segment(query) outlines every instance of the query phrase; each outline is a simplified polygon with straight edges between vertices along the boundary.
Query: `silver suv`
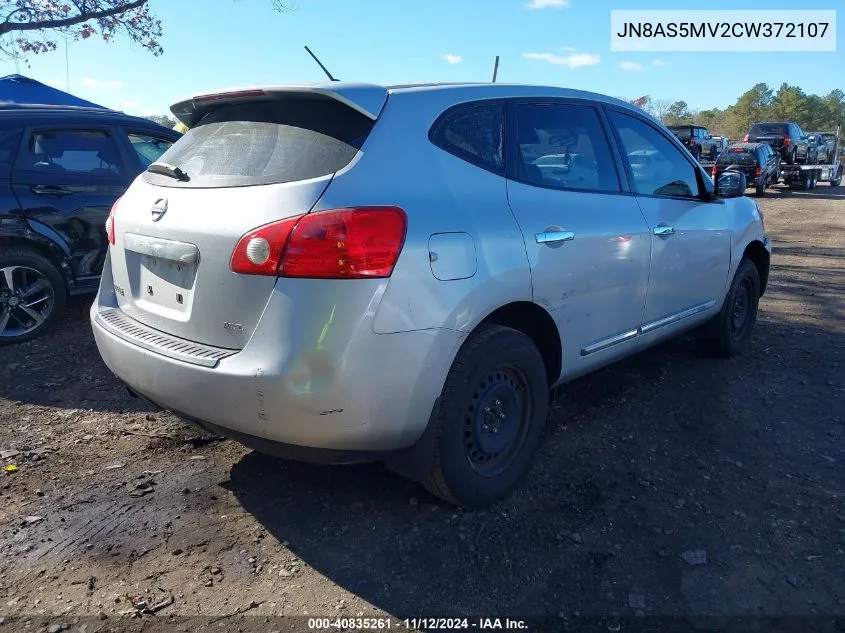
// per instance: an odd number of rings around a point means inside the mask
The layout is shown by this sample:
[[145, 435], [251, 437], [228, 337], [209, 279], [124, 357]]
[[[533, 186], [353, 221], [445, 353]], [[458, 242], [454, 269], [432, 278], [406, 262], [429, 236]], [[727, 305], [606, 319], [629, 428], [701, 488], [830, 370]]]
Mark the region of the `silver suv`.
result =
[[770, 248], [756, 202], [742, 196], [744, 175], [728, 173], [715, 185], [676, 138], [658, 122], [620, 100], [575, 90], [497, 84], [380, 86], [337, 82], [310, 86], [267, 87], [199, 95], [179, 102], [171, 109], [191, 130], [133, 183], [115, 206], [107, 223], [110, 251], [91, 318], [97, 345], [106, 364], [134, 393], [197, 424], [262, 451], [309, 461], [340, 463], [381, 460], [451, 503], [479, 507], [504, 498], [527, 471], [543, 434], [550, 388], [694, 327], [709, 350], [726, 357], [737, 353], [750, 337], [768, 277]]

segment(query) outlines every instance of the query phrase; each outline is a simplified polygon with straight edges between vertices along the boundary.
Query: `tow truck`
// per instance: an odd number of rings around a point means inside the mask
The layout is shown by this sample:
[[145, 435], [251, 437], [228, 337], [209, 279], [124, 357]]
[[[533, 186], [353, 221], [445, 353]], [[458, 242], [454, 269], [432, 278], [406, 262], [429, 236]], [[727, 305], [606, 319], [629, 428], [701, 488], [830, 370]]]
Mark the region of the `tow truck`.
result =
[[818, 182], [828, 182], [831, 187], [837, 187], [841, 184], [843, 173], [843, 166], [839, 156], [839, 151], [841, 134], [839, 126], [836, 132], [833, 156], [829, 164], [796, 164], [790, 165], [782, 164], [779, 175], [782, 182], [792, 189], [814, 189]]

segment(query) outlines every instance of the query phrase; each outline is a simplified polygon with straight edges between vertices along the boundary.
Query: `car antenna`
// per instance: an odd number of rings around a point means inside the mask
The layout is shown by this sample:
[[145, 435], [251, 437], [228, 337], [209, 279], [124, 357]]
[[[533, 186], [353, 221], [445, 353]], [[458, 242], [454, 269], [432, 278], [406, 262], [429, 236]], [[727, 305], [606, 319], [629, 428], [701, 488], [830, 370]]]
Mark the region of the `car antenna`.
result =
[[320, 61], [316, 56], [309, 48], [307, 45], [303, 47], [308, 53], [320, 67], [327, 76], [331, 82], [335, 82], [340, 81], [333, 76], [324, 65]]
[[496, 83], [499, 64], [499, 58], [498, 54], [495, 58], [493, 74], [492, 81], [492, 83]]

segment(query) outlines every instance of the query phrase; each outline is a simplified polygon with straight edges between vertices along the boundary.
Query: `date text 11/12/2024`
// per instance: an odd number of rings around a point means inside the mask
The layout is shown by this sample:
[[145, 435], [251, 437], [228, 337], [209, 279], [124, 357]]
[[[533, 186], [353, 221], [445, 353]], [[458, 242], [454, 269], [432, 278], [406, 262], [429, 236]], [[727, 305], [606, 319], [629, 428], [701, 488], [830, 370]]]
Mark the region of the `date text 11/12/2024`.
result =
[[528, 626], [524, 620], [505, 618], [408, 618], [404, 619], [380, 618], [375, 617], [367, 618], [343, 617], [345, 618], [308, 618], [308, 629], [316, 631], [345, 630], [405, 630], [409, 631], [430, 630], [526, 630]]

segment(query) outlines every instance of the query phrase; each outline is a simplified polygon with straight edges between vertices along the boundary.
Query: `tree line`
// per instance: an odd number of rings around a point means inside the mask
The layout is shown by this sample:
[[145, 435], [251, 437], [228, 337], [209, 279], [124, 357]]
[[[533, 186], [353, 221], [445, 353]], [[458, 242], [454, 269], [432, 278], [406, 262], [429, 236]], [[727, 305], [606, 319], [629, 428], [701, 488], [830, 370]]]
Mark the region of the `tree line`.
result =
[[711, 135], [722, 135], [734, 140], [741, 140], [755, 122], [766, 120], [795, 121], [806, 131], [835, 131], [838, 125], [845, 128], [845, 91], [836, 89], [825, 95], [807, 94], [799, 86], [783, 83], [776, 91], [765, 83], [758, 83], [738, 98], [736, 103], [724, 109], [691, 110], [686, 102], [657, 99], [646, 96], [629, 101], [670, 125], [691, 124], [706, 126]]

